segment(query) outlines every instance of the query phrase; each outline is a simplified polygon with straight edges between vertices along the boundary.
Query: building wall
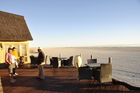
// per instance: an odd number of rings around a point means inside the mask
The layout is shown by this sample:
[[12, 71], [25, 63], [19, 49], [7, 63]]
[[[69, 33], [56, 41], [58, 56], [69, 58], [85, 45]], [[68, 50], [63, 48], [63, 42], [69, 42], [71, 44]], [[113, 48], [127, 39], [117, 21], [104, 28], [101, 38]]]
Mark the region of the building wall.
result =
[[24, 56], [25, 61], [24, 59], [25, 63], [30, 63], [29, 52], [29, 42], [27, 41], [25, 42], [0, 42], [0, 63], [4, 63], [5, 61], [5, 55], [8, 50], [9, 47], [13, 48], [11, 47], [16, 47], [17, 51], [19, 55], [20, 58], [20, 56]]
[[0, 62], [3, 62], [4, 59], [3, 54], [4, 56], [4, 52], [3, 48], [0, 47]]

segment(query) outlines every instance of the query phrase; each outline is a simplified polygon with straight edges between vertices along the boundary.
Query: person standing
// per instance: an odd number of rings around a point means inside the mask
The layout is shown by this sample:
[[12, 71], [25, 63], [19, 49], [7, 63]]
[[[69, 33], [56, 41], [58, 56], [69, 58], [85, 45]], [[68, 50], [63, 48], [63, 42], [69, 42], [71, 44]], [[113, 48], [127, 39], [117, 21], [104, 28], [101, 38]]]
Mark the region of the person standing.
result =
[[19, 59], [19, 56], [17, 51], [15, 47], [12, 48], [12, 54], [17, 58], [15, 59]]
[[19, 58], [18, 53], [15, 47], [13, 47], [12, 50], [12, 55], [15, 56], [16, 60], [15, 61], [16, 67], [14, 70], [14, 74], [15, 76], [19, 74], [17, 72], [16, 74], [16, 69], [17, 67], [18, 69], [18, 64]]
[[16, 60], [15, 56], [12, 55], [12, 49], [10, 48], [8, 48], [8, 52], [6, 54], [5, 60], [8, 65], [10, 78], [10, 82], [13, 83], [17, 80], [14, 79], [14, 70], [16, 66], [15, 61]]
[[38, 53], [37, 63], [39, 71], [39, 77], [37, 78], [41, 79], [45, 79], [44, 71], [44, 67], [42, 63], [43, 63], [45, 59], [45, 55], [43, 51], [39, 48], [38, 51], [39, 55]]

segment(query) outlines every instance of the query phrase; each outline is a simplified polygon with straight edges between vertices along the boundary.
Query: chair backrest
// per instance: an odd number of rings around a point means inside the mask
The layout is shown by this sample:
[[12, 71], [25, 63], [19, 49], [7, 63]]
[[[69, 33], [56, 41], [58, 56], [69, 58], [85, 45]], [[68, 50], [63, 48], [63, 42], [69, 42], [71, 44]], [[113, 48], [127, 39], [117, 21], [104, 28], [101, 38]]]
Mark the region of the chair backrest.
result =
[[112, 82], [112, 64], [101, 64], [101, 68], [100, 77], [100, 81], [101, 83]]
[[53, 63], [52, 58], [50, 58], [50, 65], [54, 64]]
[[38, 61], [36, 56], [35, 58], [32, 54], [32, 56], [30, 56], [31, 62], [31, 64], [38, 64]]
[[52, 57], [52, 64], [54, 68], [57, 68], [58, 66], [58, 57]]
[[67, 65], [72, 66], [73, 64], [73, 56], [71, 56], [68, 60], [68, 61], [69, 64]]

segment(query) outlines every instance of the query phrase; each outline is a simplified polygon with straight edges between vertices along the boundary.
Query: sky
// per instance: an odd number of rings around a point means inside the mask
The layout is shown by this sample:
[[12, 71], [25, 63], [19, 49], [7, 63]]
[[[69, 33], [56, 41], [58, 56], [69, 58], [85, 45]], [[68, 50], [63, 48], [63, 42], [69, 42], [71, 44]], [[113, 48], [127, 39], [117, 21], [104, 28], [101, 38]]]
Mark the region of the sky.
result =
[[20, 15], [24, 15], [25, 19], [33, 38], [33, 41], [30, 41], [30, 46], [33, 47], [78, 47], [83, 46], [81, 47], [92, 46], [140, 46], [140, 0], [11, 0], [0, 0], [0, 11], [3, 11]]

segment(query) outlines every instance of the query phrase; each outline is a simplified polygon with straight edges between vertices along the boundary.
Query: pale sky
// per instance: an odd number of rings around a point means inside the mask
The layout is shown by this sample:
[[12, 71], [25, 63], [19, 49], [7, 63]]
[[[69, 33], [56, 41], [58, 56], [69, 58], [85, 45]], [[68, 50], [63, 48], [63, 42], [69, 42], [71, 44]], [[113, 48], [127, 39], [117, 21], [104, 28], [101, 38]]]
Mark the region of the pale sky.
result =
[[140, 46], [140, 0], [0, 0], [0, 11], [3, 11], [12, 13], [22, 15], [25, 17], [26, 21], [34, 40], [30, 42], [30, 46], [33, 47], [63, 47], [86, 46]]

